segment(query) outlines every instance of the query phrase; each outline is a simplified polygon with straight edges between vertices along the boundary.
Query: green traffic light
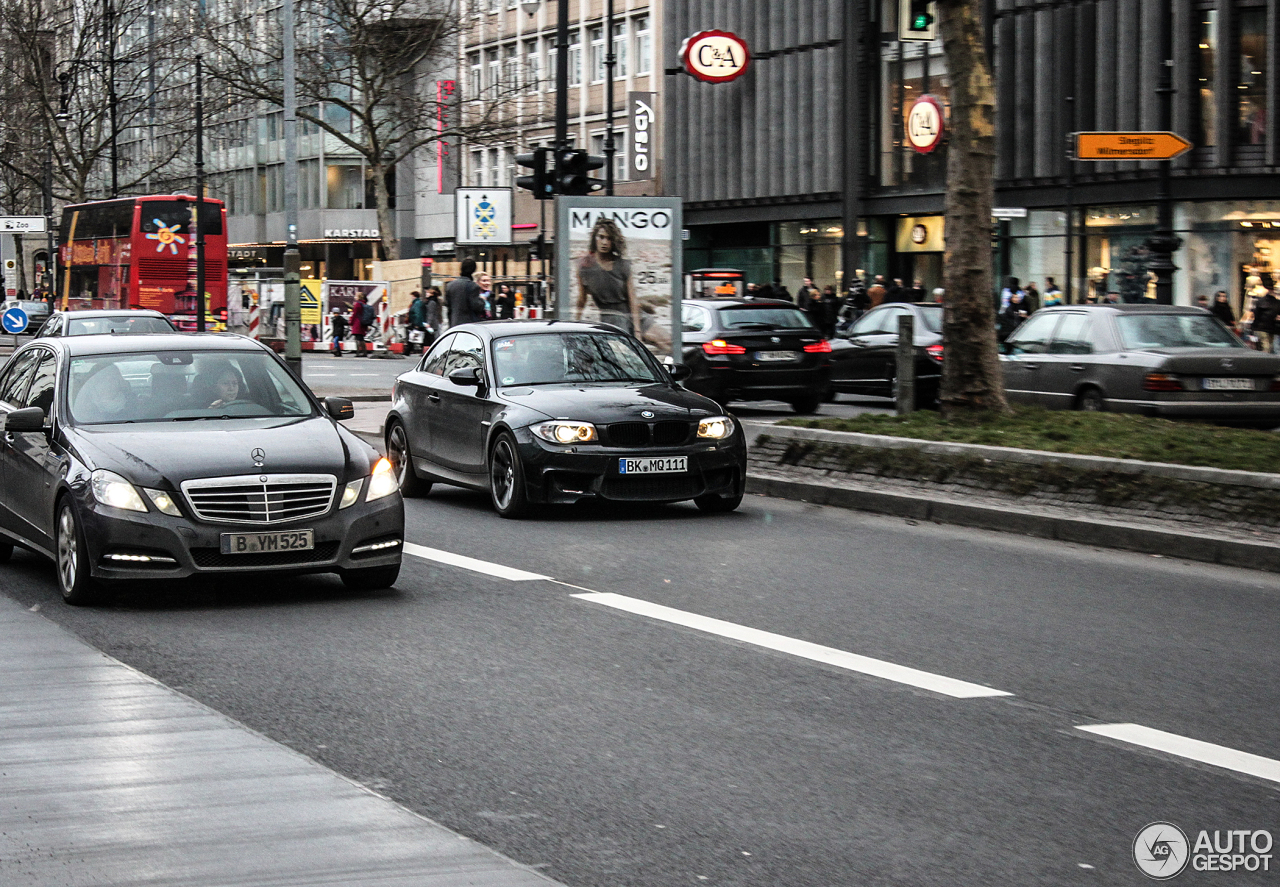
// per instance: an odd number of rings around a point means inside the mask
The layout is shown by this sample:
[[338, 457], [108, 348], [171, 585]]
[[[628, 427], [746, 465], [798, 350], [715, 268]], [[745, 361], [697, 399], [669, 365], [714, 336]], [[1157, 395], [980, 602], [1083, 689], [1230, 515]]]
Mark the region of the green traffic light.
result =
[[913, 30], [927, 30], [931, 21], [931, 17], [928, 15], [923, 13], [917, 15], [914, 20], [913, 26]]

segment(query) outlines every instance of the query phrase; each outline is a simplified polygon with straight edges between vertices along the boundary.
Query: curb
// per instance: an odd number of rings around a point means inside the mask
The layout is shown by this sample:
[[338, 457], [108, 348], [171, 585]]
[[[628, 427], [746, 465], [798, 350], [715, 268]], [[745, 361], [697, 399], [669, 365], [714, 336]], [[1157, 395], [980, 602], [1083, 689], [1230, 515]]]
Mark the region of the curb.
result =
[[1097, 521], [1011, 507], [949, 501], [914, 495], [788, 479], [748, 472], [746, 491], [752, 493], [897, 517], [992, 530], [1067, 542], [1271, 572], [1280, 572], [1280, 546], [1224, 539], [1120, 522]]

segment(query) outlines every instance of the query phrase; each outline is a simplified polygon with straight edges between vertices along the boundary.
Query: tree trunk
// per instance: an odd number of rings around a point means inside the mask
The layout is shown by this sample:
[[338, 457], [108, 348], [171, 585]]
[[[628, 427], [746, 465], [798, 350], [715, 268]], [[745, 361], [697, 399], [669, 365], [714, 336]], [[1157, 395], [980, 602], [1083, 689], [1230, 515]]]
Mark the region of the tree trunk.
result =
[[393, 213], [389, 205], [390, 197], [386, 182], [387, 170], [383, 164], [374, 164], [371, 168], [374, 179], [374, 186], [377, 215], [384, 259], [389, 261], [399, 259], [399, 239], [396, 234]]
[[940, 24], [951, 85], [945, 221], [944, 296], [944, 354], [940, 400], [944, 419], [958, 412], [983, 411], [1008, 412], [997, 348], [992, 278], [991, 226], [994, 195], [995, 101], [979, 0], [939, 0]]

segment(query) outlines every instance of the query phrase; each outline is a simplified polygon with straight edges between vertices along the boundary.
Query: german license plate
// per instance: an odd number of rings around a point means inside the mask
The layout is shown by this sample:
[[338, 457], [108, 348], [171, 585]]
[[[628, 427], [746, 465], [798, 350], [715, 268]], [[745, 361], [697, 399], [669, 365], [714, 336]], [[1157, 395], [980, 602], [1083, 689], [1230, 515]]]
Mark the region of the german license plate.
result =
[[771, 351], [762, 351], [756, 352], [756, 359], [761, 362], [793, 361], [797, 359], [799, 353], [792, 351], [782, 351], [775, 350]]
[[687, 456], [670, 457], [619, 458], [619, 474], [672, 473], [687, 472]]
[[1203, 378], [1203, 390], [1213, 390], [1250, 391], [1254, 390], [1254, 383], [1252, 379], [1244, 378]]
[[300, 530], [298, 531], [266, 533], [221, 534], [221, 553], [225, 555], [246, 554], [314, 550], [314, 530]]

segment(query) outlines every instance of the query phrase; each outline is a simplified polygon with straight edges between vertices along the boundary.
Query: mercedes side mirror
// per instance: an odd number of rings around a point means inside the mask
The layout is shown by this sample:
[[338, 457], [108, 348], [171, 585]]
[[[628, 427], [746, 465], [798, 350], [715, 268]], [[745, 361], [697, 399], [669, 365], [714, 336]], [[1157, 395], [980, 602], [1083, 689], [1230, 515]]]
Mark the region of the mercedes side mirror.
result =
[[16, 432], [43, 432], [45, 428], [45, 412], [37, 406], [9, 412], [3, 422], [5, 433]]
[[355, 415], [354, 406], [350, 399], [339, 397], [327, 397], [324, 401], [324, 405], [327, 413], [330, 417], [339, 420], [353, 419]]

